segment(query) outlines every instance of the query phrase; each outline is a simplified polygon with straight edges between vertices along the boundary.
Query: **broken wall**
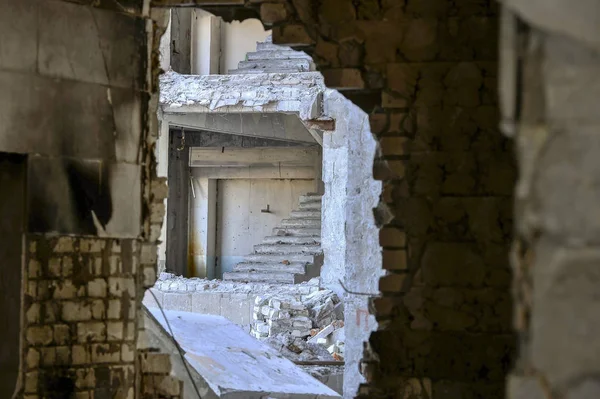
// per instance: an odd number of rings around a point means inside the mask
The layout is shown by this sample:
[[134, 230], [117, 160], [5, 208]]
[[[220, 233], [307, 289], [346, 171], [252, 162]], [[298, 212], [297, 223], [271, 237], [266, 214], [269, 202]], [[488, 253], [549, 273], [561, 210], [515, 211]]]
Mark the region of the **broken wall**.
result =
[[[0, 35], [4, 40], [0, 54], [0, 85], [4, 89], [0, 101], [0, 151], [23, 154], [23, 205], [27, 208], [22, 229], [11, 229], [3, 243], [14, 241], [13, 252], [21, 248], [20, 262], [3, 261], [13, 285], [6, 293], [16, 309], [22, 309], [21, 321], [11, 320], [19, 328], [21, 348], [14, 341], [12, 350], [19, 358], [21, 365], [18, 394], [27, 397], [133, 398], [138, 370], [136, 358], [137, 319], [144, 286], [153, 284], [155, 277], [155, 246], [162, 217], [160, 203], [166, 194], [164, 182], [153, 179], [153, 161], [151, 153], [154, 111], [149, 109], [153, 85], [147, 74], [153, 45], [147, 4], [141, 1], [126, 1], [119, 6], [109, 1], [92, 6], [70, 1], [1, 0]], [[22, 275], [22, 291], [19, 300], [10, 291], [21, 286], [17, 275]], [[16, 186], [5, 195], [17, 199], [21, 190]], [[18, 364], [12, 362], [5, 375], [17, 373]], [[2, 394], [10, 396], [14, 388], [3, 385]], [[19, 215], [19, 206], [10, 205], [15, 217]]]
[[[379, 278], [383, 274], [381, 268], [381, 248], [378, 241], [378, 230], [372, 215], [381, 193], [381, 183], [373, 180], [372, 165], [376, 150], [376, 143], [370, 130], [367, 114], [334, 90], [326, 90], [324, 97], [324, 113], [336, 121], [335, 130], [324, 134], [323, 143], [323, 180], [326, 189], [322, 202], [322, 246], [324, 253], [324, 262], [321, 272], [321, 285], [334, 291], [343, 300], [345, 325], [345, 346], [344, 395], [348, 398], [354, 397], [360, 383], [365, 381], [359, 372], [359, 365], [362, 355], [364, 342], [368, 341], [370, 333], [376, 329], [375, 318], [368, 313], [368, 294], [377, 295]], [[364, 293], [364, 295], [357, 295], [345, 291], [340, 282], [350, 291]]]

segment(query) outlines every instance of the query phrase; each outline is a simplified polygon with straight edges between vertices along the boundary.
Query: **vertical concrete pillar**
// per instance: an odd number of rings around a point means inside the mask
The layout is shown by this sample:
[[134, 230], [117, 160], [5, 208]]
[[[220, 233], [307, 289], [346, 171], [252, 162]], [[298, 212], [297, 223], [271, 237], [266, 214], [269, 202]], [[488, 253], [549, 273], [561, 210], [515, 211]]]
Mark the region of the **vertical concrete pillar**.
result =
[[323, 180], [323, 149], [320, 145], [317, 154], [315, 157], [315, 167], [314, 165], [315, 173], [315, 187], [314, 192], [318, 194], [324, 194], [325, 186]]
[[191, 74], [191, 48], [192, 8], [174, 8], [171, 12], [171, 66], [174, 71], [183, 74]]

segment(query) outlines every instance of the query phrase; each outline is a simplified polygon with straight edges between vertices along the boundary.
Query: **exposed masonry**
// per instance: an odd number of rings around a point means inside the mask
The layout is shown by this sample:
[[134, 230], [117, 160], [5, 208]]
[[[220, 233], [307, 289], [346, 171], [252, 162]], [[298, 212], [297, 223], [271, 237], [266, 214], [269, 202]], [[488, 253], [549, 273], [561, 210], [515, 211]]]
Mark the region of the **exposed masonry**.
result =
[[171, 71], [161, 76], [160, 80], [161, 84], [160, 102], [165, 112], [275, 112], [296, 113], [303, 120], [311, 120], [321, 116], [321, 94], [324, 89], [323, 79], [320, 73], [314, 72], [288, 74], [284, 73], [237, 75], [208, 75], [204, 76], [186, 75], [181, 75]]
[[281, 225], [273, 228], [273, 236], [265, 237], [262, 243], [254, 247], [254, 254], [245, 256], [244, 261], [234, 266], [233, 271], [224, 273], [223, 280], [246, 282], [254, 282], [296, 284], [318, 276], [323, 262], [323, 256], [320, 243], [321, 239], [321, 195], [305, 195], [299, 199], [299, 209], [293, 211], [288, 219], [282, 220]]

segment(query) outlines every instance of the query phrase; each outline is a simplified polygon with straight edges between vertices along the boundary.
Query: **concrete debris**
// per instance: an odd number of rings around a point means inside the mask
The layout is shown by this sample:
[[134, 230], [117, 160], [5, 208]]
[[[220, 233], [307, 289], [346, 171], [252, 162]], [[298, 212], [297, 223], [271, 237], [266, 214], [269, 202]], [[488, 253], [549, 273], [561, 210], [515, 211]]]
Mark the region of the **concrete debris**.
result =
[[269, 73], [230, 75], [180, 75], [172, 70], [160, 76], [160, 103], [164, 112], [191, 110], [206, 112], [291, 112], [298, 113], [301, 120], [308, 120], [319, 117], [321, 94], [325, 89], [322, 75], [318, 72], [288, 73]]
[[[339, 313], [334, 311], [341, 302], [335, 293], [329, 290], [319, 290], [299, 298], [297, 297], [272, 294], [256, 297], [253, 317], [254, 321], [251, 327], [251, 334], [258, 339], [264, 340], [289, 359], [306, 361], [315, 360], [343, 360], [343, 341], [338, 338], [343, 338], [344, 334], [336, 331], [343, 330], [344, 322], [336, 317]], [[335, 351], [328, 352], [326, 348], [335, 345]], [[332, 342], [330, 338], [335, 332], [337, 341]]]

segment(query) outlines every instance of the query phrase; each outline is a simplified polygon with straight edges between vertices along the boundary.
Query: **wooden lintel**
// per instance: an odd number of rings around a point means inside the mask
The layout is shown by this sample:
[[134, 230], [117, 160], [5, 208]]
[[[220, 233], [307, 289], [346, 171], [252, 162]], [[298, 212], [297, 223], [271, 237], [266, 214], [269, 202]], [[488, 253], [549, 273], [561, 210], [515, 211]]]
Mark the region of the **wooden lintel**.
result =
[[314, 119], [310, 120], [304, 121], [305, 126], [309, 129], [317, 129], [323, 131], [334, 131], [335, 129], [335, 119]]

